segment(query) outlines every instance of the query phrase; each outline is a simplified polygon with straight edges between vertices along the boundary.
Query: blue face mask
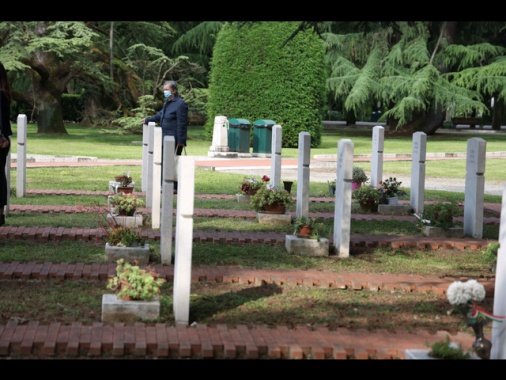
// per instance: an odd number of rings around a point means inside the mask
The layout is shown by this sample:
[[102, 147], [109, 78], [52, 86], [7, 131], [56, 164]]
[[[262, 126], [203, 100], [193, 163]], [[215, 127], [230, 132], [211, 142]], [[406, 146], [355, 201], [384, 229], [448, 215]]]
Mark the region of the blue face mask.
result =
[[169, 98], [172, 94], [171, 91], [167, 90], [164, 90], [164, 94], [165, 98]]

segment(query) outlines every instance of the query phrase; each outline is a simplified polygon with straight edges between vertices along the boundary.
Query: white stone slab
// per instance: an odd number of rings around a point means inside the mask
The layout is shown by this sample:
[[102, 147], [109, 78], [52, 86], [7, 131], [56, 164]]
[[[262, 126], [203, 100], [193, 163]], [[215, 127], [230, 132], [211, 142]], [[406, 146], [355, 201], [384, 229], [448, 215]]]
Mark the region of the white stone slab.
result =
[[150, 301], [129, 301], [119, 300], [116, 294], [104, 294], [102, 298], [102, 313], [101, 318], [102, 322], [116, 323], [117, 322], [134, 322], [138, 320], [147, 320], [152, 321], [157, 319], [160, 314], [160, 301], [157, 299]]
[[453, 227], [448, 229], [444, 229], [440, 227], [425, 226], [424, 232], [425, 236], [432, 237], [442, 237], [451, 238], [449, 237], [462, 238], [464, 235], [464, 229], [460, 227]]
[[281, 214], [275, 214], [257, 213], [257, 220], [259, 224], [270, 224], [287, 225], [291, 225], [292, 223], [292, 217], [289, 213]]
[[139, 264], [148, 264], [150, 251], [149, 244], [143, 245], [145, 246], [135, 247], [112, 246], [108, 243], [106, 243], [105, 250], [105, 258], [106, 262], [118, 262], [116, 261], [122, 258], [131, 263], [135, 261]]
[[107, 214], [107, 221], [109, 225], [114, 225], [115, 220], [116, 224], [122, 226], [130, 228], [135, 228], [143, 225], [143, 215], [139, 214], [132, 216], [119, 216]]
[[329, 256], [329, 240], [326, 238], [320, 237], [320, 239], [314, 239], [300, 238], [296, 236], [292, 235], [286, 235], [285, 240], [285, 247], [289, 253], [294, 253], [309, 256], [315, 256], [324, 257]]

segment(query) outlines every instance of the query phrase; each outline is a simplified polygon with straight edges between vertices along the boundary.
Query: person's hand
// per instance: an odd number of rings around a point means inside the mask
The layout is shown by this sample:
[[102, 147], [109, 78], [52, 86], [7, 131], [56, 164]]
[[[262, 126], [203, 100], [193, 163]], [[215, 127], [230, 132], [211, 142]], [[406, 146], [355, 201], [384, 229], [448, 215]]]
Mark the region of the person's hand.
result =
[[141, 121], [141, 124], [144, 125], [145, 123], [145, 119], [144, 117]]
[[0, 148], [3, 149], [7, 148], [9, 145], [9, 140], [3, 136], [1, 137], [0, 138]]

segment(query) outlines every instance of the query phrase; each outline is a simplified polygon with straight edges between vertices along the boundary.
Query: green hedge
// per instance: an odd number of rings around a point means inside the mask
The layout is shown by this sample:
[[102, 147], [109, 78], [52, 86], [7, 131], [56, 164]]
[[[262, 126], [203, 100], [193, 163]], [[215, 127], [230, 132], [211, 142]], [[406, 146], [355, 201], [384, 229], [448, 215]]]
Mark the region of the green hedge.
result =
[[[293, 148], [298, 147], [298, 136], [300, 132], [310, 132], [312, 148], [319, 146], [321, 141], [322, 122], [325, 108], [325, 75], [324, 64], [325, 54], [322, 40], [311, 30], [300, 32], [282, 48], [282, 45], [299, 26], [299, 22], [255, 22], [246, 24], [234, 23], [225, 23], [218, 35], [214, 48], [210, 74], [206, 129], [207, 135], [211, 140], [215, 116], [247, 119], [253, 125], [256, 120], [263, 119], [272, 120], [282, 126], [282, 147]], [[252, 135], [255, 128], [251, 128]]]

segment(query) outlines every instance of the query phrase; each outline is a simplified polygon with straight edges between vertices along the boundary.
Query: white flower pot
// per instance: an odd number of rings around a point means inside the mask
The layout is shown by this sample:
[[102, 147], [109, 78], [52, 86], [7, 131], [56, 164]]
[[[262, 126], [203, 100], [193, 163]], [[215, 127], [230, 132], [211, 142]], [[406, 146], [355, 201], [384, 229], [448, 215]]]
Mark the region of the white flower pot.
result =
[[398, 205], [398, 197], [391, 197], [387, 198], [387, 200], [389, 205], [394, 205], [394, 206]]

